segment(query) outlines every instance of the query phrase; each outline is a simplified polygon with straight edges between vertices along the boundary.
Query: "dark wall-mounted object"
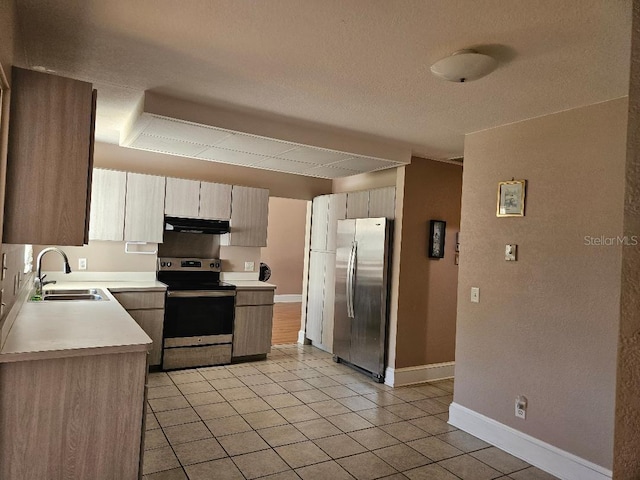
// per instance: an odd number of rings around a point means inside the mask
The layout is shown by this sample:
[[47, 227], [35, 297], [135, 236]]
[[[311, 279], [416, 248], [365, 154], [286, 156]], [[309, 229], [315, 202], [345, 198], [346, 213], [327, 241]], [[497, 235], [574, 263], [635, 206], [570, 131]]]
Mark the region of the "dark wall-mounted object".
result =
[[439, 220], [430, 220], [429, 225], [429, 239], [428, 254], [429, 258], [443, 258], [444, 256], [445, 239], [446, 229], [446, 222]]

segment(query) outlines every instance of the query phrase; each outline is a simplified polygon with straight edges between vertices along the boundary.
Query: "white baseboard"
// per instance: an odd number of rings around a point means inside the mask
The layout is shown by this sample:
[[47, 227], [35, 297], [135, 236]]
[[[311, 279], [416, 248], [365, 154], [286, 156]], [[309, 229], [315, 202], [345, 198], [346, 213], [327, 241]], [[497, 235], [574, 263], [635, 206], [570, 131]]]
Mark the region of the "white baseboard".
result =
[[603, 480], [612, 478], [612, 471], [607, 469], [512, 428], [458, 404], [452, 402], [449, 412], [449, 423], [454, 426], [483, 440], [553, 475], [565, 480]]
[[450, 378], [454, 377], [455, 362], [445, 362], [447, 363], [430, 364], [411, 367], [407, 367], [395, 369], [391, 367], [387, 367], [385, 371], [385, 384], [395, 387], [403, 386]]
[[298, 333], [298, 344], [305, 345], [311, 344], [311, 342], [306, 338], [305, 333], [307, 333], [303, 330], [300, 330]]
[[284, 294], [280, 295], [274, 295], [274, 302], [277, 303], [301, 303], [302, 301], [302, 295], [300, 294]]

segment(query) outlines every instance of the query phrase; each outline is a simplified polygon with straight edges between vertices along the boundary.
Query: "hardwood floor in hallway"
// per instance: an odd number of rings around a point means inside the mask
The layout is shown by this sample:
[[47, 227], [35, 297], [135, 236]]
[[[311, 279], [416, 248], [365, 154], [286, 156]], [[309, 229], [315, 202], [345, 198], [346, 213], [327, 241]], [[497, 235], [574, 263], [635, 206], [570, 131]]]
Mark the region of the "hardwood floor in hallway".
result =
[[298, 333], [300, 329], [301, 317], [301, 302], [294, 303], [278, 303], [274, 304], [273, 326], [272, 333], [272, 345], [292, 344], [297, 342], [298, 338]]

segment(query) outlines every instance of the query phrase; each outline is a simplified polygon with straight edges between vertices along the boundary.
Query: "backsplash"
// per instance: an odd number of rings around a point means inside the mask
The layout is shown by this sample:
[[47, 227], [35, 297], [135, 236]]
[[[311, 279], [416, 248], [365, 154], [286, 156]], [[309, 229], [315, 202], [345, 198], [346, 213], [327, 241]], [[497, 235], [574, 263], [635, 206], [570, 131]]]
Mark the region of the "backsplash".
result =
[[[72, 271], [79, 272], [78, 267], [80, 257], [86, 259], [87, 267], [87, 272], [156, 272], [157, 253], [152, 255], [135, 253], [125, 253], [125, 242], [92, 241], [87, 245], [80, 247], [59, 247], [67, 254]], [[215, 244], [204, 244], [197, 242], [191, 245], [192, 248], [187, 255], [200, 256], [207, 258], [218, 257], [222, 259], [222, 270], [226, 272], [245, 272], [245, 262], [254, 262], [254, 272], [259, 271], [261, 247], [251, 247], [219, 246]], [[54, 272], [62, 270], [62, 260], [57, 254], [49, 254], [44, 257], [42, 267], [44, 272]], [[175, 242], [170, 240], [167, 244], [158, 244], [160, 255], [169, 256], [179, 256], [180, 250], [176, 249]], [[34, 246], [34, 259], [38, 254], [46, 246]], [[156, 250], [156, 244], [149, 244], [145, 246], [145, 250], [150, 251]], [[195, 237], [210, 237], [207, 235], [201, 235]]]

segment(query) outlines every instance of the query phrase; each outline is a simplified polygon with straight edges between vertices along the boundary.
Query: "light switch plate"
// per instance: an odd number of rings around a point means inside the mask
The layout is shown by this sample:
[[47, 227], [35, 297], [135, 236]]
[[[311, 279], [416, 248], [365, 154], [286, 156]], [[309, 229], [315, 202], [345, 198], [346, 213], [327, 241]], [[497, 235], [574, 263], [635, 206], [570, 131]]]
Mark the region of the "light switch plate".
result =
[[508, 261], [517, 261], [517, 245], [513, 244], [507, 244], [505, 247], [505, 260]]
[[471, 287], [471, 302], [474, 303], [479, 303], [479, 287]]
[[245, 262], [245, 266], [244, 270], [247, 271], [254, 271], [254, 262]]

